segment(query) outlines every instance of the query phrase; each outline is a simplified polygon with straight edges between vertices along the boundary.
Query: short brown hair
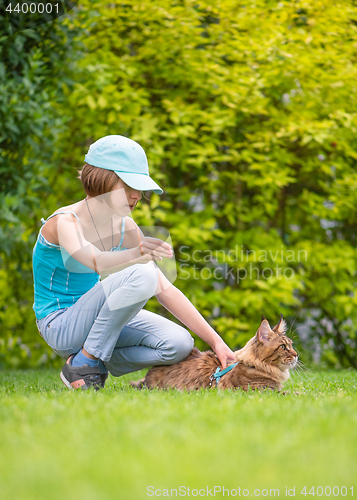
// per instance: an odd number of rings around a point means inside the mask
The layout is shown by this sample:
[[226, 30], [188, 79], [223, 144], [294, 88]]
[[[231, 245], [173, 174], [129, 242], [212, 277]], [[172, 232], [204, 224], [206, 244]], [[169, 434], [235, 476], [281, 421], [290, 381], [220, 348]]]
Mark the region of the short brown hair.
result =
[[110, 192], [115, 186], [119, 180], [119, 178], [115, 172], [110, 170], [105, 169], [93, 166], [85, 162], [82, 169], [78, 171], [78, 176], [77, 178], [81, 180], [83, 187], [88, 196], [94, 197]]

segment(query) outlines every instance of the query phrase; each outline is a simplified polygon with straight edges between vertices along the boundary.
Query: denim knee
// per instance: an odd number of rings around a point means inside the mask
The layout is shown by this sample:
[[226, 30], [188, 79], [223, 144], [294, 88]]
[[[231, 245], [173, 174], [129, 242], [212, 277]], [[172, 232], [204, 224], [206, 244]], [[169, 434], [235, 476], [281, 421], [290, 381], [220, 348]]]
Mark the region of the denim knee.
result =
[[155, 294], [156, 289], [158, 280], [158, 268], [152, 263], [150, 262], [145, 264], [140, 264], [134, 265], [135, 269], [130, 277], [130, 283], [141, 290], [144, 296], [144, 299]]
[[170, 345], [168, 348], [161, 351], [161, 355], [166, 364], [167, 363], [173, 364], [183, 360], [189, 355], [191, 351], [194, 346], [194, 340], [189, 332], [184, 328], [179, 325], [176, 325], [174, 330], [170, 339]]
[[[118, 272], [118, 276], [113, 275], [106, 288], [107, 300], [108, 307], [112, 310], [128, 305], [128, 306], [146, 301], [154, 295], [156, 290], [158, 279], [158, 269], [151, 263], [145, 264], [136, 264], [128, 268], [128, 274], [124, 281]], [[118, 286], [116, 283], [118, 280]]]

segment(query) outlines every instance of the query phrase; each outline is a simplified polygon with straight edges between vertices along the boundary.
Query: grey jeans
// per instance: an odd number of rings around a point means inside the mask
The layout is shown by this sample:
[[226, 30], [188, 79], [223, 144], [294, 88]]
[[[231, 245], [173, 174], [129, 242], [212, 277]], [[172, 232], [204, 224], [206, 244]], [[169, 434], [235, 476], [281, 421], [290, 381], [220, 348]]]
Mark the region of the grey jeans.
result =
[[143, 309], [148, 299], [154, 295], [157, 282], [157, 268], [151, 263], [146, 264], [136, 264], [109, 276], [97, 284], [85, 294], [72, 306], [54, 311], [44, 318], [36, 321], [39, 332], [50, 347], [60, 356], [64, 358], [79, 351], [83, 347], [92, 355], [101, 359], [111, 375], [118, 376], [155, 365], [173, 364], [185, 358], [190, 352], [193, 346], [193, 338], [185, 328], [161, 316]]

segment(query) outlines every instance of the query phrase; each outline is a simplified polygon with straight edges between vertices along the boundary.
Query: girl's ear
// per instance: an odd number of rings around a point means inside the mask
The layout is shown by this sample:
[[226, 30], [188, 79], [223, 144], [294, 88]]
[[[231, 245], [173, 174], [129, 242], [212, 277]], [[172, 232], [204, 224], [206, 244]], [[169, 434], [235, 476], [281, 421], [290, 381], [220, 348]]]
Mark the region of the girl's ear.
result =
[[283, 315], [281, 314], [278, 324], [273, 327], [273, 331], [283, 335], [286, 333], [287, 327], [286, 321], [283, 319]]
[[261, 323], [261, 324], [257, 332], [257, 337], [259, 341], [265, 345], [267, 345], [271, 339], [273, 333], [269, 324], [267, 320], [265, 318]]

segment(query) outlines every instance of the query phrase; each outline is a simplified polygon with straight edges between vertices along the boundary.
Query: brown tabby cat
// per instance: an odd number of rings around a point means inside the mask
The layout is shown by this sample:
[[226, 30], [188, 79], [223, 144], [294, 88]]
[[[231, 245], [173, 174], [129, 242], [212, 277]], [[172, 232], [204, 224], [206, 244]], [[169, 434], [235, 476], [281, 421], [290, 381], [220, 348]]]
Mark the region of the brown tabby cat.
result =
[[217, 384], [211, 376], [221, 364], [217, 357], [212, 351], [200, 352], [197, 348], [193, 348], [189, 356], [182, 361], [172, 365], [152, 367], [147, 373], [145, 378], [138, 381], [131, 382], [131, 386], [138, 388], [176, 388], [180, 390], [196, 390], [200, 388], [218, 387], [219, 389], [240, 388], [246, 391], [249, 387], [253, 389], [267, 388], [280, 390], [283, 384], [290, 376], [289, 370], [296, 366], [298, 359], [297, 354], [292, 347], [292, 340], [285, 335], [286, 329], [286, 323], [281, 314], [279, 323], [272, 330], [267, 320], [263, 319], [255, 336], [241, 349], [235, 352], [235, 362], [239, 362], [233, 369], [222, 376]]

